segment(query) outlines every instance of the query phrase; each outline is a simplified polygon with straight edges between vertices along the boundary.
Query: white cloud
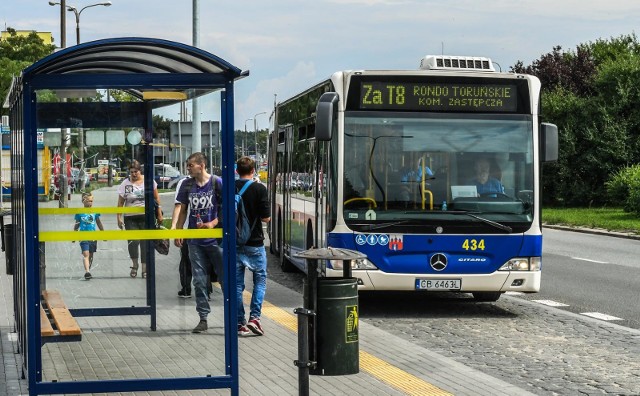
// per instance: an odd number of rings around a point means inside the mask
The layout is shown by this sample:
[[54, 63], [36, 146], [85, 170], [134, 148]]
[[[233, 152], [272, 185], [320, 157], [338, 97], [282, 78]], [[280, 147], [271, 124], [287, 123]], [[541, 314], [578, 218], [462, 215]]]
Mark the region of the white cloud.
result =
[[[610, 0], [605, 2], [592, 0], [495, 0], [489, 3], [475, 0], [319, 0], [311, 2], [287, 0], [224, 2], [200, 0], [201, 47], [242, 69], [251, 71], [251, 76], [236, 83], [236, 127], [243, 128], [244, 120], [272, 107], [274, 93], [282, 100], [330, 75], [334, 71], [346, 69], [362, 69], [417, 68], [419, 60], [423, 55], [443, 52], [456, 55], [475, 55], [492, 57], [505, 71], [518, 60], [528, 63], [551, 51], [556, 44], [570, 50], [581, 43], [632, 33], [640, 19], [640, 3], [636, 0]], [[191, 2], [167, 0], [112, 0], [113, 6], [91, 8], [82, 14], [81, 27], [83, 42], [108, 37], [136, 36], [155, 37], [191, 44]], [[0, 1], [0, 21], [13, 28], [51, 31], [59, 41], [59, 8], [48, 6], [45, 0]], [[73, 14], [67, 14], [67, 43], [75, 43]], [[71, 3], [82, 3], [82, 0], [67, 0]]]

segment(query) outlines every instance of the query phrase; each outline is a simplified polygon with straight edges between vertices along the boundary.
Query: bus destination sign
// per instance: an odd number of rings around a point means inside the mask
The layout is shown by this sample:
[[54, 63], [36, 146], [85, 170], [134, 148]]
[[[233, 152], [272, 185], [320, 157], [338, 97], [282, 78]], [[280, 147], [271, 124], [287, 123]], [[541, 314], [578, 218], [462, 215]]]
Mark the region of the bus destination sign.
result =
[[416, 82], [402, 82], [362, 81], [360, 88], [359, 108], [370, 110], [438, 111], [487, 112], [517, 112], [518, 102], [517, 84], [483, 84], [443, 82], [420, 83]]

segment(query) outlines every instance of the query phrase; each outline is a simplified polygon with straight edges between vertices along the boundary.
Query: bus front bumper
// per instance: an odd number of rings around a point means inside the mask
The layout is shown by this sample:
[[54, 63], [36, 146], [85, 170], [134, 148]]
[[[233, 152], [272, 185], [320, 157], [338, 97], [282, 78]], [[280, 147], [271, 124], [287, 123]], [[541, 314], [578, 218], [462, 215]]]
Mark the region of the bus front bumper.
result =
[[[498, 291], [502, 292], [513, 291], [528, 293], [534, 293], [540, 291], [541, 271], [497, 271], [490, 274], [399, 274], [387, 273], [377, 270], [352, 270], [352, 276], [358, 279], [359, 290], [366, 291], [381, 290], [394, 291], [406, 291], [417, 290], [416, 281], [425, 279], [432, 280], [460, 280], [460, 289], [451, 291], [467, 292], [490, 291]], [[326, 277], [343, 277], [343, 271], [326, 268]], [[444, 289], [438, 291], [448, 291]]]

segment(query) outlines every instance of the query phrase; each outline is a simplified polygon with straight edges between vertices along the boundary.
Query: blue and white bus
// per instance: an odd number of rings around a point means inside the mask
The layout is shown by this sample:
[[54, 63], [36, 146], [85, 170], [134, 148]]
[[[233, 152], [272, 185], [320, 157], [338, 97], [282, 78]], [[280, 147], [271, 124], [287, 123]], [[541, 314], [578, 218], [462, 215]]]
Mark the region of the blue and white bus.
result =
[[[269, 226], [272, 252], [280, 257], [282, 270], [306, 269], [306, 262], [295, 257], [297, 253], [315, 246], [355, 249], [368, 257], [351, 262], [353, 276], [357, 278], [360, 290], [468, 291], [479, 301], [496, 301], [504, 291], [539, 292], [542, 265], [541, 186], [542, 163], [557, 160], [558, 144], [557, 126], [540, 122], [540, 82], [535, 76], [497, 72], [487, 57], [426, 56], [417, 70], [361, 70], [336, 72], [330, 78], [277, 105], [271, 137], [268, 182], [272, 206], [272, 221]], [[342, 262], [326, 262], [325, 276], [343, 276]]]

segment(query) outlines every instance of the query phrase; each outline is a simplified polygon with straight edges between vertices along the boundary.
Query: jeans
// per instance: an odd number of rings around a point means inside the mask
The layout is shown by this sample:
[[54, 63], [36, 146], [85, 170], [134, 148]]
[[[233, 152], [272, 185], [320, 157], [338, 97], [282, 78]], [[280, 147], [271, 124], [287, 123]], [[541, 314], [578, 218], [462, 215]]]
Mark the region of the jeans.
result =
[[207, 316], [211, 311], [208, 299], [208, 293], [210, 266], [215, 270], [219, 277], [219, 281], [223, 279], [222, 264], [222, 249], [216, 245], [205, 246], [189, 244], [189, 256], [192, 266], [193, 284], [195, 291], [196, 305], [196, 309], [201, 320], [207, 320]]
[[250, 306], [250, 318], [260, 318], [261, 314], [261, 310], [266, 290], [267, 272], [267, 268], [266, 251], [264, 246], [254, 247], [245, 245], [241, 247], [236, 247], [236, 271], [237, 293], [238, 317], [238, 324], [246, 324], [245, 312], [242, 295], [245, 288], [245, 268], [249, 269], [253, 274], [253, 282], [254, 286]]

